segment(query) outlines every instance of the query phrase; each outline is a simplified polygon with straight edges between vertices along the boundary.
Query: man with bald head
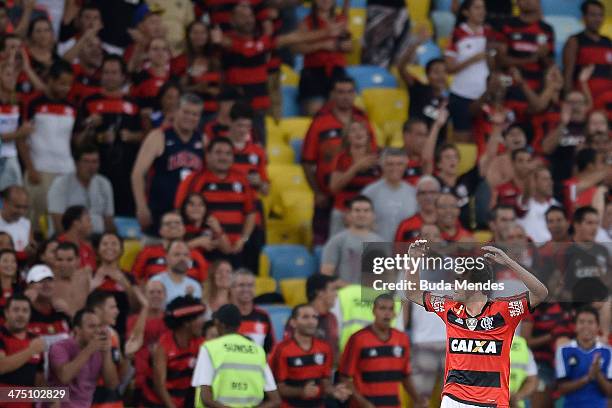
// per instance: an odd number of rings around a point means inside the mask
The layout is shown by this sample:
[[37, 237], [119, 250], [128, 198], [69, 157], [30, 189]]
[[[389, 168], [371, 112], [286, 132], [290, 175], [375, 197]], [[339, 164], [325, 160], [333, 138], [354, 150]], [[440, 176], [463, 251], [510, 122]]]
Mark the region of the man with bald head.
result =
[[1, 196], [3, 205], [0, 211], [0, 231], [8, 233], [11, 237], [14, 243], [16, 251], [26, 257], [26, 251], [34, 250], [33, 232], [30, 220], [26, 217], [29, 207], [29, 196], [24, 188], [16, 185], [11, 185], [1, 192]]

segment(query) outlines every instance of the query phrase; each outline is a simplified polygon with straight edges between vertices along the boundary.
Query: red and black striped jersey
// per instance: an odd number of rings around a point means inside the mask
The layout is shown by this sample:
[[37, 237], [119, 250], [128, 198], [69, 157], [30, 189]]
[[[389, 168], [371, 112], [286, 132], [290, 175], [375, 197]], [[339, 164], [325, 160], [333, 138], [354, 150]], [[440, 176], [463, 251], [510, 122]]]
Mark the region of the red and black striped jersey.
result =
[[82, 100], [87, 97], [101, 91], [100, 78], [101, 73], [99, 69], [92, 73], [88, 73], [80, 64], [73, 64], [72, 67], [74, 75], [74, 79], [72, 87], [69, 93], [68, 98], [75, 106], [79, 106]]
[[102, 118], [102, 124], [95, 130], [99, 132], [106, 131], [112, 128], [116, 130], [127, 129], [133, 131], [140, 130], [140, 125], [139, 108], [135, 100], [126, 95], [107, 95], [102, 92], [97, 92], [86, 97], [82, 100], [79, 117], [81, 121], [94, 114], [99, 114]]
[[133, 75], [132, 85], [130, 89], [130, 96], [136, 100], [140, 108], [155, 108], [157, 101], [157, 97], [159, 90], [162, 86], [170, 77], [170, 71], [168, 70], [165, 75], [159, 76], [155, 75], [150, 69], [145, 69]]
[[[212, 67], [211, 57], [197, 57], [196, 61], [191, 61], [185, 53], [179, 55], [171, 60], [171, 75], [175, 77], [180, 77], [185, 76], [187, 80], [187, 85], [190, 86], [203, 83], [213, 87], [220, 87], [222, 80], [222, 73]], [[209, 113], [215, 113], [218, 109], [218, 103], [215, 95], [207, 92], [195, 92], [204, 101], [203, 108], [204, 112]], [[195, 68], [196, 62], [199, 58], [204, 61], [200, 61], [206, 68], [203, 69]]]
[[47, 310], [42, 311], [37, 308], [38, 307], [32, 306], [30, 321], [28, 325], [28, 330], [39, 336], [54, 336], [60, 334], [68, 334], [70, 331], [70, 318], [67, 314], [58, 311], [51, 307]]
[[[301, 162], [316, 164], [316, 179], [320, 190], [326, 194], [331, 195], [329, 188], [329, 179], [334, 168], [334, 161], [336, 156], [342, 149], [342, 137], [344, 125], [335, 115], [333, 111], [333, 107], [330, 102], [322, 108], [314, 117], [306, 134], [302, 148]], [[377, 150], [375, 134], [369, 122], [366, 113], [357, 108], [353, 108], [352, 120], [366, 122], [369, 131], [371, 142], [371, 147], [373, 151]]]
[[274, 47], [274, 41], [271, 36], [266, 35], [258, 37], [246, 36], [241, 35], [235, 32], [231, 32], [226, 35], [231, 39], [231, 47], [223, 49], [222, 62], [225, 74], [225, 79], [227, 84], [241, 89], [246, 99], [249, 100], [253, 109], [258, 110], [267, 109], [270, 105], [270, 100], [267, 87], [268, 73], [268, 63], [270, 52]]
[[[203, 4], [202, 8], [208, 12], [211, 20], [211, 26], [219, 25], [222, 30], [226, 31], [231, 28], [231, 24], [230, 24], [232, 11], [237, 4], [241, 2], [240, 0], [200, 0]], [[260, 22], [269, 19], [269, 9], [267, 8], [265, 0], [248, 0], [248, 2], [252, 7], [257, 21]]]
[[532, 311], [529, 301], [529, 291], [513, 297], [489, 300], [477, 316], [468, 315], [464, 304], [447, 297], [435, 295], [430, 292], [423, 292], [423, 302], [426, 310], [437, 314], [446, 324], [447, 342], [444, 382], [442, 394], [463, 403], [489, 407], [507, 408], [509, 404], [510, 349], [515, 330], [522, 319], [529, 317]]
[[270, 353], [274, 345], [275, 341], [272, 324], [269, 315], [265, 310], [255, 306], [254, 305], [252, 311], [247, 315], [243, 315], [242, 318], [238, 333], [248, 337], [262, 347], [263, 347], [266, 353]]
[[[365, 170], [359, 171], [342, 190], [336, 193], [334, 197], [334, 208], [343, 211], [347, 210], [350, 200], [357, 196], [366, 186], [374, 182], [380, 178], [382, 174], [380, 167], [377, 164]], [[353, 164], [353, 158], [348, 150], [344, 150], [337, 155], [334, 162], [332, 172], [338, 172], [345, 173]]]
[[595, 65], [595, 69], [588, 83], [593, 98], [596, 99], [599, 95], [608, 90], [612, 89], [612, 40], [604, 35], [595, 40], [584, 31], [574, 35], [578, 45], [578, 50], [574, 74], [574, 80], [577, 81], [580, 71], [585, 67], [592, 64]]
[[[145, 246], [137, 256], [132, 269], [132, 274], [138, 283], [145, 283], [152, 277], [167, 270], [166, 258], [167, 252], [163, 245]], [[206, 280], [208, 271], [208, 263], [197, 249], [190, 249], [191, 264], [186, 275], [192, 278], [199, 282], [203, 282]]]
[[[41, 353], [32, 355], [28, 361], [15, 370], [0, 375], [0, 385], [5, 386], [12, 386], [31, 387], [35, 385], [35, 377], [37, 373], [43, 373], [44, 357]], [[38, 336], [30, 331], [26, 331], [24, 338], [17, 337], [14, 333], [10, 332], [6, 326], [0, 326], [0, 351], [6, 356], [10, 356], [20, 352], [28, 348], [32, 340], [36, 339]], [[26, 406], [32, 406], [31, 404]]]
[[[533, 56], [541, 45], [546, 45], [549, 50], [548, 58], [552, 60], [554, 57], [554, 32], [551, 26], [541, 20], [531, 23], [527, 23], [518, 17], [512, 17], [502, 26], [501, 30], [508, 48], [508, 55], [517, 58], [525, 58]], [[539, 90], [541, 87], [544, 73], [547, 66], [539, 62], [534, 62], [530, 63], [522, 64], [519, 67], [525, 80], [533, 90]]]
[[[401, 383], [411, 372], [410, 363], [410, 343], [407, 335], [391, 327], [389, 338], [385, 340], [380, 339], [370, 325], [353, 334], [348, 341], [343, 353], [339, 366], [339, 374], [352, 378], [354, 386], [360, 394], [376, 407], [400, 407], [400, 401], [399, 394]], [[357, 401], [351, 401], [350, 407], [358, 407]]]
[[217, 218], [231, 242], [235, 243], [241, 236], [246, 217], [255, 211], [253, 199], [254, 195], [246, 178], [242, 173], [234, 169], [230, 169], [226, 176], [222, 178], [208, 170], [195, 173], [186, 178], [179, 186], [175, 196], [175, 208], [180, 208], [183, 202], [189, 193], [196, 192], [202, 194], [207, 204], [208, 211]]
[[304, 407], [324, 407], [322, 380], [330, 380], [333, 363], [332, 352], [328, 343], [313, 336], [311, 347], [307, 350], [302, 349], [293, 338], [285, 339], [274, 347], [269, 359], [269, 365], [274, 375], [276, 381], [294, 387], [304, 387], [308, 382], [313, 382], [320, 387], [319, 395], [310, 399], [295, 397], [282, 399], [281, 408]]
[[[267, 163], [265, 150], [263, 148], [259, 143], [247, 142], [243, 149], [238, 149], [235, 145], [234, 150], [234, 161], [233, 168], [247, 176], [254, 173], [259, 174], [260, 179], [264, 182], [269, 182], [266, 165]], [[263, 211], [263, 205], [254, 187], [252, 185], [252, 189], [254, 196], [254, 201], [257, 211], [256, 222], [258, 226], [263, 225], [264, 216]]]
[[524, 216], [525, 212], [520, 202], [520, 199], [523, 193], [522, 189], [512, 180], [510, 181], [496, 186], [493, 195], [493, 202], [497, 205], [508, 205], [513, 207], [518, 217]]
[[[537, 306], [532, 314], [526, 320], [533, 324], [531, 336], [535, 338], [543, 336], [551, 333], [555, 327], [561, 324], [566, 324], [565, 312], [558, 301], [553, 303], [543, 303]], [[554, 338], [551, 341], [536, 347], [530, 347], [536, 361], [547, 363], [552, 367], [554, 362]]]
[[[313, 52], [304, 55], [304, 68], [324, 68], [327, 74], [330, 75], [335, 67], [346, 67], [347, 63], [346, 57], [344, 53], [340, 51], [335, 51], [322, 50]], [[328, 27], [328, 23], [317, 16], [316, 19], [316, 25], [312, 13], [305, 18], [304, 22], [308, 30], [323, 29]], [[337, 14], [334, 19], [336, 23], [346, 22], [346, 17], [341, 14]], [[337, 39], [340, 37], [331, 37], [331, 39]]]
[[417, 238], [420, 233], [420, 230], [423, 225], [423, 219], [419, 212], [401, 222], [396, 231], [394, 242], [404, 242], [402, 243], [413, 242]]
[[[121, 395], [118, 389], [112, 389], [105, 387], [104, 378], [103, 374], [101, 373], [98, 379], [94, 393], [91, 408], [121, 408], [124, 406]], [[111, 331], [111, 355], [112, 359], [119, 376], [119, 367], [121, 360], [121, 342], [117, 332], [110, 327], [107, 328]]]
[[590, 206], [593, 204], [593, 200], [598, 190], [598, 186], [596, 185], [578, 192], [578, 187], [579, 181], [581, 181], [575, 176], [563, 181], [563, 192], [564, 204], [566, 211], [566, 215], [570, 218], [573, 214], [575, 209], [585, 206]]
[[408, 161], [406, 170], [404, 176], [404, 180], [415, 187], [419, 179], [423, 174], [422, 167], [422, 160], [414, 160], [409, 158]]
[[[177, 345], [172, 331], [168, 331], [160, 337], [157, 347], [161, 347], [164, 351], [167, 358], [166, 375], [166, 382], [165, 387], [168, 391], [176, 407], [182, 407], [187, 405], [186, 397], [188, 397], [191, 389], [191, 379], [200, 347], [204, 340], [202, 337], [193, 338], [187, 348], [182, 348]], [[148, 407], [164, 405], [155, 391], [156, 388], [153, 381], [153, 373], [152, 360], [149, 363], [149, 374], [146, 379], [143, 389], [143, 406]]]
[[533, 140], [532, 145], [536, 153], [543, 154], [542, 147], [542, 142], [547, 135], [559, 125], [560, 119], [560, 104], [553, 104], [548, 107], [546, 111], [532, 115]]
[[205, 124], [204, 128], [204, 132], [206, 143], [208, 143], [212, 140], [217, 137], [227, 137], [229, 133], [229, 126], [221, 123], [216, 119], [214, 119]]
[[600, 94], [595, 100], [595, 108], [603, 110], [607, 112], [608, 118], [612, 122], [612, 90], [608, 90]]

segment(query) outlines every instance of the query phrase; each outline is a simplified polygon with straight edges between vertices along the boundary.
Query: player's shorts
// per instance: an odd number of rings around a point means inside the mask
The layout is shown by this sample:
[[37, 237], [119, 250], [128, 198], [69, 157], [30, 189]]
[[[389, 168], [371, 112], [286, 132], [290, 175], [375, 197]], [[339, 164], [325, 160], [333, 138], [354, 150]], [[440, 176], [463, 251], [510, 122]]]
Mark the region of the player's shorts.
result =
[[486, 405], [478, 405], [478, 406], [461, 402], [455, 400], [446, 395], [444, 395], [441, 402], [440, 408], [479, 408], [486, 407]]

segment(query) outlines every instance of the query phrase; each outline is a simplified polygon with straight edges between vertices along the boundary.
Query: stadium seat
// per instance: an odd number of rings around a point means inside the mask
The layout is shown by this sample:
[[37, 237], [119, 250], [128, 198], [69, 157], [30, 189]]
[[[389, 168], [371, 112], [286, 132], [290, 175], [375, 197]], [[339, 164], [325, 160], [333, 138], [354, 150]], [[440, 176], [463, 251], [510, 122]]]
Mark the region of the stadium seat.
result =
[[281, 64], [281, 86], [297, 87], [299, 84], [299, 74], [294, 71], [293, 68], [285, 64]]
[[[554, 15], [558, 15], [569, 16], [576, 18], [581, 18], [581, 14], [580, 7], [583, 1], [584, 0], [541, 0], [541, 9], [544, 16]], [[557, 28], [555, 25], [555, 29]]]
[[313, 274], [316, 270], [314, 258], [304, 246], [298, 245], [267, 245], [263, 247], [260, 256], [268, 257], [269, 263], [269, 275], [265, 275], [280, 281], [281, 280], [291, 278], [305, 278]]
[[268, 146], [266, 147], [266, 151], [269, 163], [274, 164], [292, 164], [295, 160], [294, 153], [293, 149], [286, 144], [283, 143], [279, 144], [274, 144], [268, 143]]
[[258, 305], [263, 309], [269, 314], [272, 324], [274, 332], [274, 336], [277, 341], [281, 341], [283, 339], [284, 335], [285, 326], [291, 314], [291, 308], [287, 306], [283, 305]]
[[431, 13], [431, 18], [434, 28], [434, 30], [438, 39], [449, 39], [453, 31], [456, 19], [455, 15], [451, 11], [436, 10]]
[[117, 229], [118, 234], [124, 239], [140, 239], [142, 234], [139, 222], [136, 218], [128, 217], [122, 217], [118, 216], [114, 218], [114, 222]]
[[289, 225], [283, 220], [271, 219], [267, 221], [266, 228], [266, 242], [270, 245], [299, 245], [310, 246], [312, 239], [312, 231], [310, 226], [299, 226]]
[[276, 292], [277, 284], [273, 278], [261, 276], [257, 276], [255, 280], [255, 297], [259, 296], [263, 294]]
[[283, 165], [279, 164], [272, 164], [268, 166], [268, 172], [271, 182], [272, 189], [280, 191], [299, 190], [310, 191], [310, 187], [308, 184], [301, 166], [294, 164], [287, 164]]
[[583, 25], [580, 19], [575, 17], [563, 15], [546, 15], [544, 18], [545, 21], [553, 27], [555, 34], [555, 41], [559, 42], [564, 44], [569, 37], [583, 30]]
[[298, 89], [295, 87], [283, 86], [281, 91], [282, 93], [282, 113], [283, 117], [299, 116], [300, 112], [299, 105], [297, 99], [298, 93]]
[[139, 240], [129, 239], [124, 241], [123, 249], [123, 253], [119, 263], [120, 268], [125, 271], [131, 271], [134, 262], [138, 254], [142, 249], [142, 245]]
[[356, 65], [361, 62], [362, 42], [365, 30], [366, 18], [366, 12], [365, 8], [357, 8], [351, 7], [349, 11], [348, 25], [352, 40], [352, 50], [347, 57], [347, 61], [349, 65]]
[[[610, 38], [611, 36], [612, 38], [612, 17], [607, 17], [602, 27], [601, 31], [602, 35], [604, 35]], [[612, 9], [612, 7], [609, 8]]]
[[416, 52], [419, 65], [425, 67], [429, 61], [436, 58], [440, 58], [442, 55], [441, 51], [437, 45], [432, 41], [430, 40], [418, 47]]
[[284, 143], [284, 136], [277, 122], [274, 118], [270, 116], [266, 116], [265, 119], [266, 139], [266, 143]]
[[295, 163], [300, 163], [301, 161], [301, 155], [303, 144], [303, 140], [299, 139], [294, 139], [289, 141], [289, 143], [294, 152]]
[[359, 65], [357, 66], [351, 66], [347, 67], [347, 74], [355, 79], [359, 93], [369, 88], [397, 88], [397, 80], [389, 71], [384, 68], [377, 66]]
[[408, 99], [407, 94], [404, 90], [385, 88], [371, 88], [363, 91], [363, 98], [369, 118], [373, 121], [382, 129], [385, 123], [391, 122], [398, 122], [402, 123], [408, 118]]
[[304, 139], [308, 129], [312, 121], [311, 117], [293, 117], [289, 118], [284, 118], [279, 121], [279, 127], [283, 133], [286, 140], [290, 141], [294, 139]]
[[474, 238], [480, 243], [485, 243], [489, 242], [492, 238], [492, 234], [491, 231], [487, 230], [478, 230], [474, 232]]
[[430, 0], [416, 0], [418, 1], [410, 0], [406, 0], [407, 6], [409, 10], [409, 14], [410, 18], [413, 22], [419, 22], [428, 20], [429, 16], [430, 9], [431, 7]]
[[300, 22], [306, 18], [307, 16], [311, 14], [311, 7], [308, 5], [303, 4], [297, 7], [296, 8], [296, 17], [298, 22]]
[[50, 226], [51, 224], [49, 220], [49, 216], [44, 214], [39, 217], [38, 224], [38, 226], [44, 239], [48, 239], [47, 238], [50, 232]]
[[321, 261], [322, 259], [323, 245], [318, 245], [314, 247], [313, 252], [313, 256], [315, 257], [315, 261], [318, 268], [317, 272], [318, 271], [320, 270]]
[[476, 165], [477, 157], [477, 149], [475, 144], [469, 143], [455, 143], [459, 151], [460, 159], [458, 168], [458, 172], [460, 175], [464, 174], [470, 170]]
[[451, 12], [452, 0], [433, 0], [433, 5], [435, 10], [440, 11], [446, 11]]
[[307, 303], [306, 290], [306, 279], [302, 278], [296, 279], [284, 279], [279, 282], [281, 293], [287, 305], [293, 307], [299, 304]]
[[[367, 5], [367, 0], [351, 0], [350, 3], [350, 7], [353, 8], [361, 8], [365, 9]], [[336, 0], [336, 4], [339, 9], [343, 6], [343, 1], [345, 0]]]

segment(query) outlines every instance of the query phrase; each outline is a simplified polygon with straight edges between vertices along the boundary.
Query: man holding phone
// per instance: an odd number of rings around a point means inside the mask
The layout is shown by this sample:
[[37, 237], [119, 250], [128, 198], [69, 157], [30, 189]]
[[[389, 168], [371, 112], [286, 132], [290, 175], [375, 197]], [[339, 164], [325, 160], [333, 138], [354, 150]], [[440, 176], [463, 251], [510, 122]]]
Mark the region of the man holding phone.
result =
[[51, 347], [49, 355], [50, 365], [50, 386], [69, 387], [69, 400], [61, 403], [61, 408], [75, 408], [91, 405], [98, 378], [102, 375], [104, 379], [104, 384], [109, 388], [114, 389], [119, 386], [119, 381], [111, 350], [111, 337], [108, 332], [108, 328], [103, 325], [100, 319], [93, 310], [85, 308], [76, 313], [73, 322], [73, 333], [70, 337], [55, 344]]

